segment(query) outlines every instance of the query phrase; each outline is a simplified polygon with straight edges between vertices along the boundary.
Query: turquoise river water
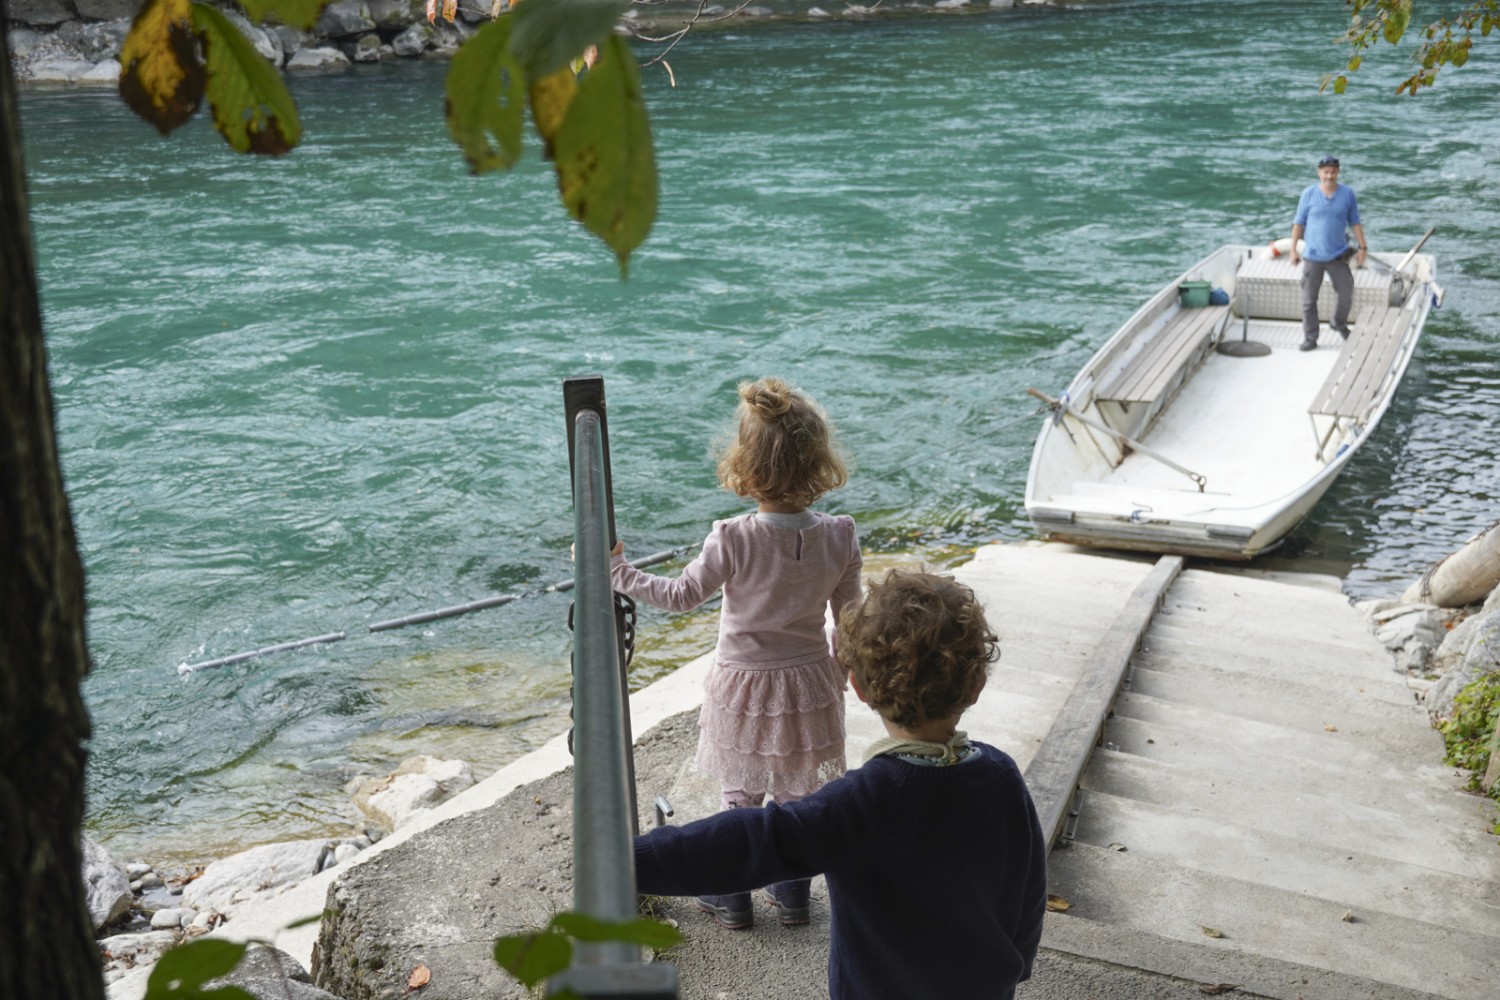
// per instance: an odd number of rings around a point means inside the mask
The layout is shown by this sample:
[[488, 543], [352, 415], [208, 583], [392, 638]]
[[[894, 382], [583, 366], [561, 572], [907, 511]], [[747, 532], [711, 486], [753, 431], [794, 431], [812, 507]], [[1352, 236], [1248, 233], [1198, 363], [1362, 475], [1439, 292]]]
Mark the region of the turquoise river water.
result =
[[[164, 141], [107, 92], [28, 91], [20, 101], [64, 468], [89, 576], [92, 739], [89, 828], [123, 855], [203, 859], [257, 842], [346, 831], [353, 819], [343, 781], [419, 752], [464, 756], [483, 774], [560, 732], [567, 709], [566, 596], [548, 595], [449, 621], [368, 636], [368, 623], [568, 578], [571, 527], [561, 380], [593, 372], [607, 379], [619, 530], [634, 555], [700, 540], [711, 520], [743, 508], [715, 486], [708, 451], [744, 378], [780, 373], [818, 396], [836, 420], [858, 468], [825, 507], [857, 517], [869, 551], [946, 559], [982, 540], [1031, 538], [1021, 499], [1037, 419], [1026, 386], [1057, 390], [1146, 295], [1217, 244], [1279, 238], [1320, 154], [1341, 155], [1376, 250], [1405, 251], [1430, 224], [1446, 298], [1380, 431], [1269, 566], [1337, 573], [1355, 597], [1390, 593], [1496, 516], [1496, 423], [1500, 418], [1500, 53], [1489, 52], [1415, 100], [1390, 95], [1405, 55], [1384, 51], [1341, 99], [1316, 93], [1320, 74], [1339, 65], [1340, 3], [1180, 0], [735, 30], [692, 36], [645, 78], [661, 170], [661, 218], [622, 282], [608, 251], [566, 219], [535, 149], [513, 175], [470, 178], [441, 121], [443, 65], [410, 63], [292, 81], [307, 131], [302, 148], [276, 162], [235, 156], [200, 120]], [[713, 612], [683, 618], [644, 612], [639, 684], [711, 643]], [[338, 630], [350, 640], [179, 678], [176, 666]], [[1226, 448], [1255, 428], [1224, 428]]]

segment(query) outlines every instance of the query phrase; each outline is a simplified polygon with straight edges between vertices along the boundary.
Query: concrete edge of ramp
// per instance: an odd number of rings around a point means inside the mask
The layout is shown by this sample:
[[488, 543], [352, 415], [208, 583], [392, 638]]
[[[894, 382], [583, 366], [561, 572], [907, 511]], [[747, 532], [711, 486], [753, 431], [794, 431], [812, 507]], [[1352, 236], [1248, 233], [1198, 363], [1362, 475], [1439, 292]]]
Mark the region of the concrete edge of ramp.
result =
[[[520, 787], [572, 767], [565, 731], [462, 792], [416, 817], [410, 824], [385, 837], [350, 860], [304, 880], [282, 894], [247, 905], [207, 937], [230, 940], [266, 942], [283, 951], [309, 970], [320, 927], [317, 922], [289, 929], [289, 925], [323, 911], [330, 885], [345, 872], [449, 819], [491, 806]], [[702, 681], [712, 661], [712, 652], [693, 660], [630, 696], [631, 728], [636, 739], [664, 721], [701, 703]], [[107, 1000], [141, 1000], [153, 965], [138, 967], [106, 987]]]
[[1243, 994], [1286, 1000], [1441, 1000], [1441, 996], [1261, 955], [1212, 948], [1057, 913], [1047, 913], [1041, 947], [1046, 950], [1201, 983], [1225, 983], [1238, 985]]

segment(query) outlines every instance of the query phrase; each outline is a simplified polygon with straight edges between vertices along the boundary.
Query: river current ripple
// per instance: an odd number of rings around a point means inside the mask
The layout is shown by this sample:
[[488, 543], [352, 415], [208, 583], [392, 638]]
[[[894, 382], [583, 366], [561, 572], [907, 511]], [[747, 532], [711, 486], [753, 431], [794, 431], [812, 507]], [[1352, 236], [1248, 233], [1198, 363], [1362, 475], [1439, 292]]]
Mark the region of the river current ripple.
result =
[[[307, 131], [302, 149], [276, 162], [234, 157], [201, 120], [163, 141], [108, 93], [31, 91], [20, 100], [64, 469], [89, 575], [92, 739], [88, 825], [118, 851], [203, 858], [249, 843], [348, 829], [347, 777], [423, 752], [466, 757], [484, 772], [554, 736], [567, 713], [566, 597], [539, 596], [461, 619], [370, 636], [368, 623], [567, 578], [571, 527], [560, 381], [587, 372], [606, 377], [620, 533], [636, 556], [700, 539], [711, 520], [742, 508], [715, 486], [708, 453], [743, 378], [780, 373], [817, 395], [838, 423], [857, 470], [825, 507], [858, 518], [868, 550], [942, 558], [980, 541], [1031, 537], [1020, 500], [1037, 420], [1024, 388], [1057, 389], [1148, 293], [1217, 244], [1279, 238], [1320, 154], [1341, 155], [1376, 250], [1403, 251], [1430, 225], [1448, 304], [1434, 316], [1394, 408], [1351, 467], [1268, 567], [1336, 572], [1354, 597], [1389, 594], [1496, 516], [1500, 314], [1500, 59], [1479, 58], [1415, 100], [1390, 96], [1403, 56], [1371, 59], [1345, 98], [1318, 95], [1318, 75], [1336, 66], [1342, 4], [1200, 0], [774, 27], [693, 36], [645, 79], [662, 176], [661, 218], [622, 282], [608, 252], [566, 219], [534, 149], [512, 176], [470, 178], [441, 121], [443, 66], [416, 63], [292, 81]], [[712, 642], [713, 612], [678, 618], [643, 610], [640, 684]], [[349, 641], [179, 678], [175, 666], [337, 630]], [[1225, 428], [1226, 448], [1255, 428]]]

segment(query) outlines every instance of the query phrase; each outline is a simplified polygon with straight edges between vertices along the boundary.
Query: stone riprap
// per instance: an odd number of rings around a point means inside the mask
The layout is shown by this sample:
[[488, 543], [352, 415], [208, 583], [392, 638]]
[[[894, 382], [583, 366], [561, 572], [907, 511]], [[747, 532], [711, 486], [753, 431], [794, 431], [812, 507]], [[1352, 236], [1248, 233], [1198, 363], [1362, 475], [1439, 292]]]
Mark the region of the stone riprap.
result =
[[[253, 26], [234, 5], [219, 5], [265, 58], [284, 71], [338, 71], [358, 62], [451, 57], [462, 42], [493, 16], [491, 2], [459, 3], [455, 21], [427, 21], [425, 0], [334, 0], [323, 9], [312, 32], [279, 25]], [[17, 80], [23, 84], [116, 85], [121, 69], [118, 59], [121, 43], [140, 4], [137, 0], [4, 0], [10, 30], [7, 39]], [[1016, 6], [1018, 0], [933, 0], [864, 6], [843, 4], [830, 10], [801, 0], [777, 0], [744, 6], [713, 4], [699, 12], [696, 3], [669, 2], [630, 7], [622, 18], [618, 30], [645, 38], [668, 36], [696, 12], [701, 19], [694, 30], [710, 30], [730, 22], [869, 18], [918, 13], [952, 14]], [[1069, 5], [1083, 0], [1019, 0], [1020, 5]], [[498, 0], [501, 11], [509, 0]]]

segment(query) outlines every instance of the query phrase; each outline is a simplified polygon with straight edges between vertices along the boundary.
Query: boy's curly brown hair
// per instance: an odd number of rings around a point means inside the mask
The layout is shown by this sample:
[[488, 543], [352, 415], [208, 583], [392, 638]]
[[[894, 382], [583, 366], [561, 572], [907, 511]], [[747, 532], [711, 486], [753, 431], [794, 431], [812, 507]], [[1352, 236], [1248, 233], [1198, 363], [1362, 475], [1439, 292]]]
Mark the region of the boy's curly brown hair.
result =
[[815, 401], [776, 377], [740, 383], [737, 428], [733, 438], [724, 449], [716, 467], [720, 483], [735, 494], [771, 504], [806, 507], [831, 490], [844, 485], [848, 478], [846, 465], [837, 447], [828, 417]]
[[868, 704], [894, 724], [910, 729], [927, 721], [953, 717], [972, 704], [975, 690], [999, 655], [998, 638], [989, 627], [982, 608], [973, 591], [950, 576], [892, 569], [880, 581], [871, 581], [862, 600], [846, 605], [838, 623], [837, 660], [851, 674]]

